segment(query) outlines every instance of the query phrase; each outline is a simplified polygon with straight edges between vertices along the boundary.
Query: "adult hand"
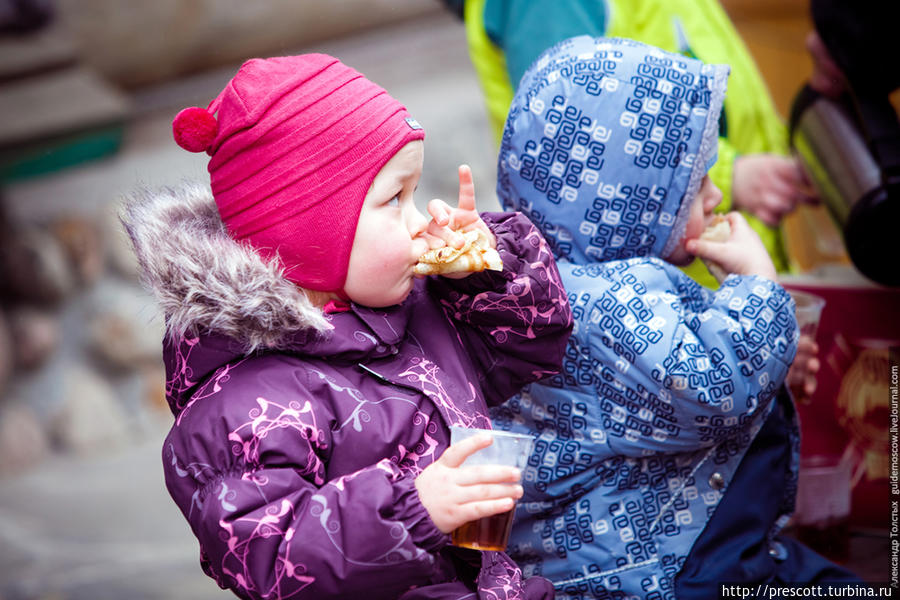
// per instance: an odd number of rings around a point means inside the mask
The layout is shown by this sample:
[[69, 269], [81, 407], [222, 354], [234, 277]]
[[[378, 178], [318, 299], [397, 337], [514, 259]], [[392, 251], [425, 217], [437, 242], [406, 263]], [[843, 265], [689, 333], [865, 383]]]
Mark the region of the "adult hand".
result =
[[449, 533], [465, 523], [514, 509], [515, 501], [523, 495], [523, 488], [518, 483], [522, 474], [516, 467], [493, 465], [461, 466], [468, 456], [492, 443], [490, 435], [475, 435], [447, 448], [439, 459], [424, 469], [415, 480], [420, 500], [440, 532]]
[[760, 153], [740, 156], [735, 161], [733, 175], [733, 207], [754, 215], [773, 228], [778, 225], [784, 216], [793, 211], [800, 202], [817, 203], [818, 201], [800, 167], [794, 159], [777, 155]]
[[776, 270], [770, 257], [758, 234], [753, 230], [742, 215], [736, 212], [732, 212], [725, 215], [731, 228], [731, 235], [729, 239], [723, 242], [698, 239], [692, 239], [685, 241], [685, 247], [689, 252], [703, 259], [714, 262], [727, 272], [743, 275], [758, 275], [775, 281], [776, 275]]

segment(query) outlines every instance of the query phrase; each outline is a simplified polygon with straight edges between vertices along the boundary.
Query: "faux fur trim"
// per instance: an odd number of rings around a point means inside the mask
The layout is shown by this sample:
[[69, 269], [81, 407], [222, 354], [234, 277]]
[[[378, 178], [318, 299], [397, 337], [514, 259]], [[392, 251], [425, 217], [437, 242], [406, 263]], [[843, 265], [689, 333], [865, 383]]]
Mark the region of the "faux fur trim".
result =
[[283, 277], [283, 268], [275, 261], [266, 262], [248, 245], [237, 242], [228, 235], [208, 187], [186, 182], [179, 187], [155, 191], [139, 190], [127, 197], [119, 217], [131, 239], [139, 264], [142, 282], [157, 298], [166, 316], [167, 335], [175, 339], [185, 334], [206, 330], [228, 336], [245, 344], [248, 352], [260, 348], [276, 348], [284, 345], [289, 335], [305, 329], [324, 331], [331, 328], [322, 311], [310, 301], [309, 293]]

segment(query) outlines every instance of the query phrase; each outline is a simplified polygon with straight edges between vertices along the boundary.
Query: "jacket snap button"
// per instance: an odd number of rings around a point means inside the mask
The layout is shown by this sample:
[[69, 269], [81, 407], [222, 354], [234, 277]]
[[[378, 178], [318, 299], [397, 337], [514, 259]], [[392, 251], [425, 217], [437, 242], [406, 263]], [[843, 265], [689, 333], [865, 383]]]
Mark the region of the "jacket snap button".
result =
[[715, 490], [722, 490], [725, 486], [725, 481], [723, 476], [720, 473], [716, 472], [710, 476], [709, 481], [709, 485]]
[[775, 560], [782, 561], [786, 559], [788, 555], [787, 549], [782, 543], [777, 541], [773, 541], [769, 549], [769, 555], [775, 559]]

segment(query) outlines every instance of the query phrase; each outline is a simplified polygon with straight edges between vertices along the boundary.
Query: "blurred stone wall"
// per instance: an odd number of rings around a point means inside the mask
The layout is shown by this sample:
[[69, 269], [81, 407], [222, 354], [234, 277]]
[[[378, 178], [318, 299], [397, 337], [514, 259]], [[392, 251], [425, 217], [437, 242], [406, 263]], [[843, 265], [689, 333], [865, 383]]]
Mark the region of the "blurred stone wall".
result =
[[82, 60], [113, 82], [124, 87], [133, 87], [161, 81], [176, 76], [257, 56], [270, 56], [286, 53], [296, 48], [386, 24], [391, 24], [443, 10], [439, 0], [127, 0], [58, 0], [56, 6], [56, 23], [69, 34]]
[[[205, 179], [205, 156], [182, 152], [171, 140], [171, 118], [176, 108], [212, 98], [232, 74], [236, 63], [253, 56], [270, 56], [314, 47], [345, 59], [397, 93], [436, 134], [444, 123], [443, 150], [429, 155], [448, 188], [434, 193], [451, 199], [456, 193], [456, 165], [465, 160], [473, 163], [480, 182], [493, 181], [477, 163], [493, 167], [493, 155], [480, 97], [469, 70], [462, 26], [435, 0], [261, 0], [56, 0], [54, 19], [46, 29], [13, 39], [20, 62], [6, 61], [9, 87], [35, 79], [59, 81], [72, 72], [89, 73], [97, 85], [111, 82], [128, 106], [121, 147], [115, 154], [19, 180], [0, 181], [0, 479], [26, 472], [54, 455], [97, 456], [158, 434], [160, 426], [170, 423], [160, 351], [164, 323], [153, 299], [138, 284], [135, 260], [117, 217], [120, 197], [140, 187], [173, 184], [185, 177]], [[96, 96], [57, 87], [58, 104], [39, 94], [21, 105], [40, 140], [73, 131], [89, 137], [97, 124], [76, 113], [50, 133], [36, 126], [58, 119], [60, 109], [76, 105], [97, 108]], [[465, 91], [450, 110], [434, 101]], [[465, 69], [447, 68], [448, 46]], [[475, 160], [472, 147], [491, 148], [489, 159]], [[425, 86], [421, 80], [443, 61], [443, 70]], [[484, 134], [480, 144], [470, 142], [472, 134]], [[24, 118], [13, 113], [7, 122]]]

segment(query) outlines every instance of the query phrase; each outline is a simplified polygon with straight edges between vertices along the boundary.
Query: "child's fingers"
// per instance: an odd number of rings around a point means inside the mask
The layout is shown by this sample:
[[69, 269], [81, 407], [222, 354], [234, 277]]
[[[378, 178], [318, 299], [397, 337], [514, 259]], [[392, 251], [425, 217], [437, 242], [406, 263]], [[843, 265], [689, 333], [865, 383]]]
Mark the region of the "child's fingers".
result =
[[497, 465], [476, 465], [472, 466], [464, 466], [459, 468], [459, 474], [456, 480], [458, 484], [463, 486], [470, 485], [490, 483], [515, 483], [521, 480], [521, 471], [513, 466]]
[[433, 199], [428, 204], [427, 209], [434, 223], [440, 227], [447, 227], [450, 223], [451, 207], [443, 201], [439, 199]]
[[467, 165], [460, 165], [458, 170], [459, 178], [459, 196], [458, 205], [459, 209], [466, 211], [475, 211], [475, 192], [471, 168]]
[[819, 353], [819, 347], [813, 337], [807, 334], [800, 334], [798, 341], [798, 347], [797, 354], [808, 354], [814, 356]]
[[443, 201], [438, 199], [434, 199], [428, 203], [428, 212], [432, 217], [432, 221], [428, 223], [427, 233], [430, 235], [443, 241], [444, 244], [457, 248], [461, 248], [465, 243], [463, 236], [456, 231], [462, 226], [459, 221], [458, 215], [459, 211], [453, 209]]
[[434, 220], [427, 227], [426, 234], [441, 241], [439, 243], [430, 247], [434, 247], [451, 246], [458, 249], [465, 245], [465, 238], [459, 233], [447, 227], [438, 225]]
[[444, 451], [439, 460], [443, 465], [452, 468], [459, 467], [473, 453], [492, 444], [494, 440], [487, 434], [478, 434], [463, 440], [450, 446]]
[[813, 337], [807, 333], [801, 333], [798, 340], [798, 347], [802, 348], [811, 349], [812, 346], [817, 345]]
[[719, 263], [726, 262], [722, 259], [727, 259], [730, 253], [727, 243], [707, 240], [693, 239], [685, 242], [685, 248], [692, 254], [698, 257], [713, 261]]
[[725, 215], [731, 227], [732, 231], [731, 235], [727, 242], [732, 244], [737, 250], [737, 254], [744, 254], [754, 247], [765, 250], [765, 248], [756, 232], [741, 213], [733, 211]]
[[813, 357], [808, 360], [807, 365], [807, 372], [812, 376], [819, 372], [821, 364], [818, 358]]
[[509, 498], [516, 499], [521, 498], [524, 492], [522, 486], [518, 484], [480, 484], [482, 485], [463, 486], [457, 489], [459, 490], [454, 499], [461, 505], [476, 502]]
[[749, 227], [749, 224], [743, 214], [736, 210], [733, 210], [728, 212], [724, 215], [733, 229], [740, 229]]
[[473, 179], [470, 167], [466, 165], [459, 166], [460, 188], [460, 192], [457, 210], [453, 211], [451, 215], [451, 227], [454, 229], [469, 230], [474, 225], [481, 228], [491, 239], [493, 236], [481, 219], [481, 215], [477, 212]]
[[817, 379], [813, 376], [808, 376], [804, 384], [804, 391], [807, 396], [812, 396], [815, 392], [817, 388]]
[[731, 227], [731, 235], [727, 241], [721, 242], [700, 239], [686, 240], [685, 247], [689, 252], [706, 260], [716, 263], [728, 272], [746, 275], [757, 275], [773, 279], [776, 275], [774, 266], [765, 247], [756, 233], [739, 213], [732, 212], [725, 215]]
[[445, 247], [447, 244], [442, 237], [439, 237], [432, 234], [427, 230], [423, 233], [423, 237], [428, 244], [428, 249], [435, 249]]
[[474, 521], [497, 514], [507, 512], [511, 510], [515, 507], [515, 500], [508, 497], [506, 498], [472, 502], [459, 506], [456, 514], [462, 523]]

